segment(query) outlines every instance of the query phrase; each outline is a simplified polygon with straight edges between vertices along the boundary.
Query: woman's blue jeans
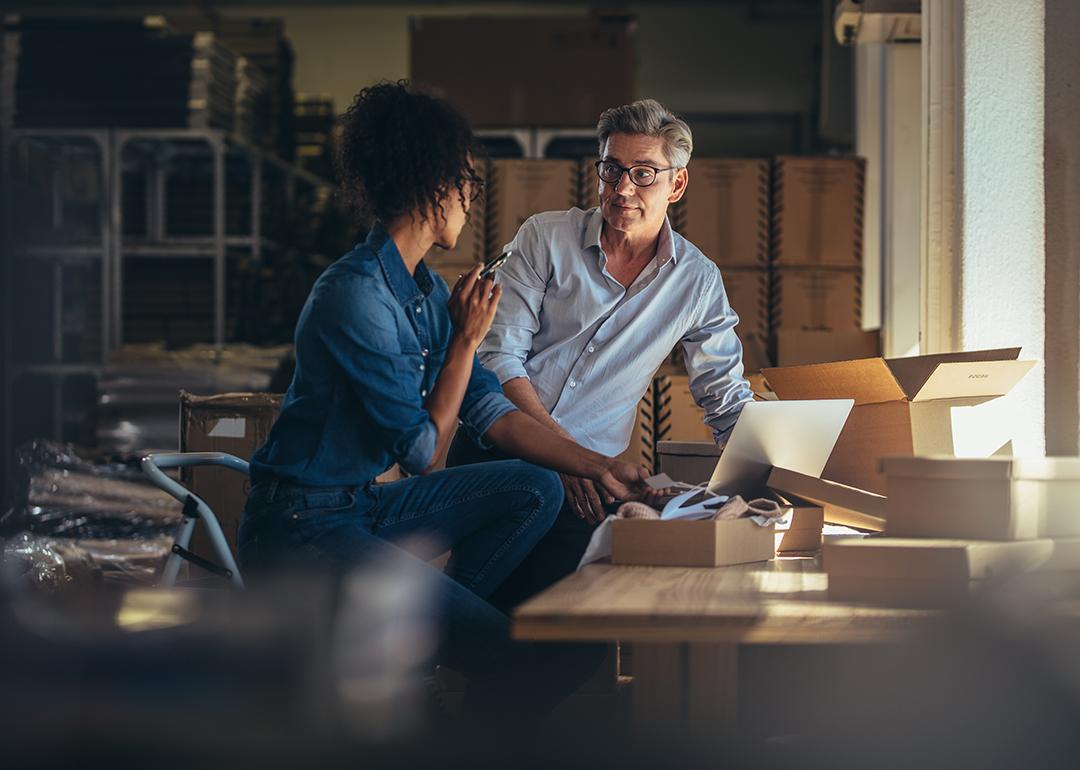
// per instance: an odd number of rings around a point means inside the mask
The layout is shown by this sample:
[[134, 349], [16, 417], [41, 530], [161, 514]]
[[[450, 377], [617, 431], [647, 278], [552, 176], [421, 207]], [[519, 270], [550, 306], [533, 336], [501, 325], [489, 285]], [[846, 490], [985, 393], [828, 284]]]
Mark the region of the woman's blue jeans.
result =
[[[435, 661], [465, 673], [472, 683], [470, 699], [486, 710], [499, 710], [528, 692], [526, 711], [537, 712], [550, 708], [580, 685], [600, 660], [595, 654], [579, 655], [570, 645], [524, 645], [510, 642], [509, 619], [485, 601], [527, 555], [555, 521], [563, 501], [563, 487], [557, 474], [516, 459], [450, 469], [382, 485], [313, 488], [277, 481], [260, 482], [251, 489], [239, 533], [238, 551], [244, 573], [257, 579], [258, 572], [321, 569], [343, 572], [354, 566], [390, 565], [427, 593], [433, 601], [441, 634]], [[448, 550], [452, 553], [444, 573], [430, 566], [426, 561]]]

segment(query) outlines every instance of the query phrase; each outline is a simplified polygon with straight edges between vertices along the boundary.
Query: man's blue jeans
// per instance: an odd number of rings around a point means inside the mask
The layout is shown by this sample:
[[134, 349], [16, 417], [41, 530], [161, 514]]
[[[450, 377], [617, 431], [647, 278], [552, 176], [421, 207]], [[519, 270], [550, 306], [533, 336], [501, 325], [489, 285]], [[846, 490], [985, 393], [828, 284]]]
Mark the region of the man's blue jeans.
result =
[[[527, 712], [538, 712], [553, 706], [584, 680], [600, 661], [594, 654], [578, 655], [566, 645], [529, 646], [510, 642], [509, 619], [486, 601], [549, 529], [562, 506], [563, 490], [557, 474], [514, 459], [451, 469], [383, 485], [313, 488], [273, 481], [257, 483], [250, 492], [239, 534], [239, 558], [245, 573], [316, 569], [342, 571], [358, 565], [390, 564], [430, 595], [435, 604], [442, 635], [435, 661], [465, 673], [476, 689], [469, 696], [483, 710], [505, 708], [505, 700], [528, 694]], [[443, 574], [425, 561], [450, 549], [452, 555]]]

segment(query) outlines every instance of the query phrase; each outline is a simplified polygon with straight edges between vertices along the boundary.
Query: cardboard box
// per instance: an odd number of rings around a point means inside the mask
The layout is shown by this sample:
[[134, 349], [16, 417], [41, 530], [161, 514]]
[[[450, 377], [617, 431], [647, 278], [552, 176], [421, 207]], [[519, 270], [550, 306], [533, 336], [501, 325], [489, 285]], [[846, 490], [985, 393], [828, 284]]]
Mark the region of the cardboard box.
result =
[[[179, 443], [181, 452], [224, 452], [246, 460], [264, 443], [279, 413], [283, 397], [279, 394], [257, 393], [232, 393], [204, 396], [180, 392], [180, 430]], [[236, 556], [236, 537], [251, 484], [250, 479], [230, 469], [210, 466], [182, 468], [180, 483], [205, 501], [215, 514], [231, 550]], [[214, 561], [216, 557], [204, 528], [196, 525], [190, 548], [194, 553]], [[396, 465], [375, 479], [381, 484], [402, 478], [400, 471]]]
[[900, 579], [828, 575], [828, 600], [836, 602], [865, 603], [900, 608], [925, 609], [952, 609], [970, 600], [971, 596], [984, 588], [989, 581], [973, 580], [944, 580]]
[[1038, 571], [1045, 572], [1075, 571], [1080, 569], [1080, 537], [1068, 537], [1066, 538], [1054, 538], [1050, 540], [1053, 547], [1052, 555], [1039, 567]]
[[886, 476], [889, 499], [888, 531], [891, 535], [917, 537], [957, 537], [1001, 540], [1080, 536], [1080, 458], [1017, 458], [995, 457], [980, 459], [945, 457], [895, 457], [882, 460], [882, 469]]
[[882, 495], [886, 493], [885, 479], [879, 469], [880, 458], [893, 455], [955, 455], [954, 447], [962, 441], [967, 453], [988, 456], [1002, 448], [997, 439], [1009, 426], [995, 426], [996, 435], [986, 437], [973, 420], [958, 420], [954, 412], [966, 409], [1006, 394], [1034, 365], [1035, 361], [1018, 361], [1019, 348], [884, 360], [879, 358], [763, 370], [766, 380], [779, 399], [812, 399], [855, 398], [856, 404], [822, 474], [823, 478]]
[[823, 567], [832, 581], [833, 576], [906, 580], [950, 580], [961, 581], [990, 579], [1033, 571], [1049, 560], [1053, 552], [1053, 544], [1049, 539], [1008, 542], [887, 537], [844, 539], [826, 543], [823, 550]]
[[743, 362], [745, 372], [757, 372], [771, 364], [768, 354], [770, 277], [767, 270], [726, 268], [722, 272], [722, 278], [729, 303], [740, 319], [735, 331], [743, 346]]
[[[198, 396], [185, 392], [180, 393], [180, 452], [224, 452], [246, 460], [264, 443], [279, 412], [282, 400], [281, 394], [249, 393], [231, 393], [209, 396]], [[242, 514], [250, 488], [250, 479], [232, 470], [218, 467], [181, 468], [181, 484], [204, 500], [216, 516], [231, 549], [236, 553], [236, 538]], [[217, 561], [205, 529], [197, 524], [190, 547], [193, 552], [212, 561]]]
[[769, 208], [770, 162], [765, 159], [693, 158], [688, 165], [689, 182], [684, 198], [671, 209], [672, 226], [720, 267], [766, 267], [769, 259]]
[[880, 335], [879, 331], [839, 330], [809, 330], [785, 328], [773, 331], [770, 337], [770, 356], [777, 366], [792, 366], [869, 358], [879, 356], [881, 351]]
[[477, 127], [568, 126], [594, 126], [605, 108], [633, 101], [636, 66], [636, 23], [631, 17], [561, 17], [478, 18], [421, 17], [410, 20], [410, 79], [414, 85], [448, 99]]
[[824, 522], [873, 531], [882, 531], [886, 527], [887, 499], [880, 495], [782, 468], [773, 468], [768, 479], [769, 488], [779, 493], [786, 499], [794, 503], [803, 502], [813, 503], [823, 508]]
[[837, 158], [784, 156], [774, 159], [772, 196], [773, 208], [771, 227], [773, 261], [777, 266], [800, 265], [825, 265], [854, 268], [862, 266], [862, 255], [865, 161], [860, 158]]
[[774, 270], [772, 283], [771, 326], [772, 330], [862, 331], [862, 269], [836, 269], [787, 267]]
[[790, 526], [782, 532], [778, 529], [777, 555], [787, 555], [804, 554], [818, 551], [822, 548], [823, 540], [824, 517], [825, 513], [823, 507], [798, 505], [792, 509]]
[[522, 223], [532, 215], [547, 211], [565, 211], [577, 205], [579, 196], [578, 164], [572, 160], [524, 159], [497, 159], [489, 162], [486, 213], [486, 220], [489, 237], [489, 252], [500, 250], [513, 239]]
[[668, 566], [711, 567], [770, 560], [775, 555], [774, 525], [760, 526], [749, 519], [690, 521], [670, 521], [631, 519], [617, 519], [612, 524], [612, 563], [619, 564]]
[[705, 423], [705, 410], [695, 403], [689, 387], [689, 377], [684, 374], [656, 378], [654, 386], [656, 393], [657, 413], [655, 441], [691, 441], [714, 442], [713, 430]]
[[691, 484], [701, 484], [709, 481], [720, 456], [720, 450], [713, 441], [703, 442], [669, 441], [664, 440], [657, 443], [658, 471], [669, 475], [673, 480]]

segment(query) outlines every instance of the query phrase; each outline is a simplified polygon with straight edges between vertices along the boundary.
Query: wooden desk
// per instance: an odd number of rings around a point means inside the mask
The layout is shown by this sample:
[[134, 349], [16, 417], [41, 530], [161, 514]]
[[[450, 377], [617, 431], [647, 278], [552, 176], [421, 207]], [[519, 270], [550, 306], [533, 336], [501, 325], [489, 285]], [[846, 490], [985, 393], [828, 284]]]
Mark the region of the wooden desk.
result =
[[738, 645], [743, 644], [849, 644], [896, 641], [937, 615], [933, 612], [840, 604], [826, 601], [827, 578], [813, 558], [782, 558], [768, 562], [717, 568], [645, 567], [596, 564], [585, 567], [519, 607], [514, 614], [514, 638], [538, 641], [618, 641], [634, 643], [634, 683], [633, 710], [635, 727], [664, 733], [728, 733], [736, 727]]

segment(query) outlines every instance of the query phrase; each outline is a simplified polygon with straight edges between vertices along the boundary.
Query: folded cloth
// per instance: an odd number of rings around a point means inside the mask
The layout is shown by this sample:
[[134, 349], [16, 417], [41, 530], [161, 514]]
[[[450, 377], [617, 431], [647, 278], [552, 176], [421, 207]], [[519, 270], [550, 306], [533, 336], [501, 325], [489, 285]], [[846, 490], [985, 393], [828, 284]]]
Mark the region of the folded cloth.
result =
[[777, 502], [764, 498], [757, 498], [747, 502], [741, 496], [737, 495], [730, 498], [715, 514], [712, 518], [722, 520], [729, 520], [743, 518], [763, 517], [769, 519], [781, 517], [784, 512]]

